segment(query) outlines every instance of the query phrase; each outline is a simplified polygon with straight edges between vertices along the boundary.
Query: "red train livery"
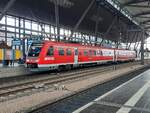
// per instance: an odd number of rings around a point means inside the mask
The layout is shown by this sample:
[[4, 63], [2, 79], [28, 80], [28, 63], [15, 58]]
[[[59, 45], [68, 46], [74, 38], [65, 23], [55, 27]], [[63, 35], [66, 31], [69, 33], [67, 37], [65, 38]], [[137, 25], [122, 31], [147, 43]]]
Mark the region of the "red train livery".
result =
[[67, 66], [70, 67], [88, 64], [95, 63], [115, 62], [118, 61], [127, 61], [134, 60], [136, 57], [136, 53], [135, 51], [119, 49], [110, 48], [112, 49], [99, 47], [92, 46], [88, 46], [79, 44], [71, 43], [58, 42], [48, 41], [43, 41], [45, 42], [40, 42], [32, 43], [31, 47], [29, 49], [26, 60], [27, 67], [32, 68], [46, 68], [53, 69], [55, 68]]

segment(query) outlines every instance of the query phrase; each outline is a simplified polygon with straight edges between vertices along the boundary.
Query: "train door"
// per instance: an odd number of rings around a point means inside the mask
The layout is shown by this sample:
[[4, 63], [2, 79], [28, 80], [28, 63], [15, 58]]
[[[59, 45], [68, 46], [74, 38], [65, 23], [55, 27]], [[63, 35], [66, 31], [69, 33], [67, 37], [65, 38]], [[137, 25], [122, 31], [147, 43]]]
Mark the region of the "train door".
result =
[[78, 48], [74, 48], [74, 64], [78, 64]]
[[114, 49], [113, 61], [114, 63], [116, 60], [116, 50]]
[[117, 62], [119, 58], [118, 59], [119, 55], [119, 50], [115, 50], [115, 62]]

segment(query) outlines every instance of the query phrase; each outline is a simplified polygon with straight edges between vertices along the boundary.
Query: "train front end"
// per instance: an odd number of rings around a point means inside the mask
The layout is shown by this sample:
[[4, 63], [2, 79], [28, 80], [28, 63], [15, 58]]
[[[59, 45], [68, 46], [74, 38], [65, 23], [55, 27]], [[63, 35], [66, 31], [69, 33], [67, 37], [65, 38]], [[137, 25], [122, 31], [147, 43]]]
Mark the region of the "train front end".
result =
[[27, 68], [33, 68], [31, 69], [35, 68], [38, 68], [38, 65], [40, 58], [41, 51], [44, 44], [43, 42], [35, 42], [33, 43], [32, 43], [29, 49], [27, 54], [26, 61]]

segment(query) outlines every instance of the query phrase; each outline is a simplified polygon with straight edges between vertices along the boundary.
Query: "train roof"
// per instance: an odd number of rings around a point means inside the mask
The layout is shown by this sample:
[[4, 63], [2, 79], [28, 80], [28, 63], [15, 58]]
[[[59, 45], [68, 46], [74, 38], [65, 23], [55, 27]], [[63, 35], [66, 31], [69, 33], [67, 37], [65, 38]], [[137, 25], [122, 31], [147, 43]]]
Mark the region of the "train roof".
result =
[[[79, 47], [77, 46], [88, 47], [99, 48], [97, 47], [104, 49], [115, 49], [117, 48], [108, 48], [100, 46], [84, 45], [80, 44], [81, 43], [77, 43], [69, 42], [71, 43], [67, 42], [60, 42], [54, 41], [44, 40], [46, 41], [36, 42], [33, 43], [47, 43], [56, 44], [61, 45], [59, 44], [63, 45], [74, 46]], [[125, 50], [127, 49], [116, 49], [118, 50]], [[127, 50], [129, 51], [130, 51], [132, 50]]]

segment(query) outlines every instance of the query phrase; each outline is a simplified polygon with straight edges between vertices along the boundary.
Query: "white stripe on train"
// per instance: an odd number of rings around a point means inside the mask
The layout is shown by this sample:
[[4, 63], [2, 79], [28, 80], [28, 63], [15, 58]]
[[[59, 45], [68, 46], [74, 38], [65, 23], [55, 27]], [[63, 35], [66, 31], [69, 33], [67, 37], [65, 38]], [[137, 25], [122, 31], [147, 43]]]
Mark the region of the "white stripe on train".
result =
[[[77, 64], [72, 62], [73, 63], [66, 63], [52, 64], [38, 64], [39, 69], [41, 67], [53, 67], [61, 65], [70, 65], [68, 64], [77, 65], [81, 64], [94, 63], [105, 63], [110, 61], [111, 62], [113, 60], [104, 60], [100, 61], [96, 61], [82, 62], [78, 62]], [[126, 59], [120, 59], [122, 60], [118, 60], [121, 61], [126, 61]], [[132, 59], [127, 59], [130, 60]]]

